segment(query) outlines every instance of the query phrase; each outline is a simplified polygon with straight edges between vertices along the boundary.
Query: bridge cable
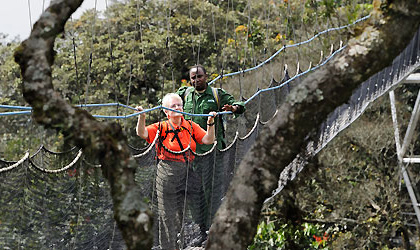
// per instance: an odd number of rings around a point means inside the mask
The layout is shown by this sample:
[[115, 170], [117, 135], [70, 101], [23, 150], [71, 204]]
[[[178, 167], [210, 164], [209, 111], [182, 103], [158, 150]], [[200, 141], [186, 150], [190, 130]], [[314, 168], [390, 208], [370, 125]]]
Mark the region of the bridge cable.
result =
[[[107, 27], [109, 38], [108, 36], [109, 46], [110, 63], [111, 69], [111, 78], [114, 84], [114, 88], [115, 102], [118, 103], [118, 98], [121, 93], [120, 87], [118, 83], [117, 85], [115, 74], [114, 64], [113, 45], [113, 41], [112, 43], [113, 37], [113, 33], [111, 27], [111, 22], [112, 18], [108, 18], [106, 24], [107, 22]], [[108, 1], [109, 0], [105, 0], [106, 9], [109, 10]], [[119, 105], [116, 106], [116, 110], [117, 116], [119, 113]], [[115, 15], [115, 13], [110, 11], [112, 14]]]
[[[81, 99], [81, 95], [80, 91], [82, 88], [81, 84], [79, 80], [78, 66], [77, 61], [76, 45], [75, 38], [75, 34], [76, 32], [74, 27], [73, 32], [69, 32], [71, 35], [73, 52], [73, 56], [75, 69], [76, 79], [77, 92], [78, 100], [79, 105], [82, 104]], [[71, 22], [73, 22], [72, 15], [70, 18]]]
[[[204, 12], [204, 8], [201, 8], [201, 13], [199, 25], [199, 32], [198, 41], [198, 45], [196, 61], [195, 65], [196, 64], [200, 64], [200, 60], [201, 46], [202, 29], [203, 21]], [[203, 0], [203, 6], [204, 6], [206, 2]]]
[[168, 7], [166, 8], [168, 11], [166, 15], [167, 22], [166, 35], [166, 50], [169, 51], [169, 62], [166, 62], [165, 64], [167, 68], [170, 68], [171, 74], [172, 88], [172, 92], [175, 92], [176, 90], [174, 76], [174, 69], [173, 64], [174, 64], [172, 56], [171, 43], [170, 37], [171, 35], [170, 31], [171, 29], [171, 14], [172, 12], [171, 5], [172, 7], [171, 0], [166, 0], [168, 1], [164, 1], [167, 3]]
[[193, 25], [192, 27], [193, 20], [191, 12], [191, 0], [188, 0], [188, 7], [189, 17], [190, 29], [191, 44], [192, 50], [192, 57], [194, 63], [195, 57], [194, 40], [193, 37]]
[[31, 7], [30, 0], [27, 1], [28, 5], [28, 12], [29, 16], [30, 30], [32, 31], [33, 28], [32, 21]]
[[97, 14], [97, 0], [95, 0], [94, 7], [93, 15], [93, 19], [91, 23], [91, 40], [90, 47], [88, 64], [87, 81], [85, 92], [85, 103], [83, 104], [87, 105], [88, 103], [89, 91], [91, 80], [91, 74], [93, 59], [93, 51], [95, 31], [95, 26]]

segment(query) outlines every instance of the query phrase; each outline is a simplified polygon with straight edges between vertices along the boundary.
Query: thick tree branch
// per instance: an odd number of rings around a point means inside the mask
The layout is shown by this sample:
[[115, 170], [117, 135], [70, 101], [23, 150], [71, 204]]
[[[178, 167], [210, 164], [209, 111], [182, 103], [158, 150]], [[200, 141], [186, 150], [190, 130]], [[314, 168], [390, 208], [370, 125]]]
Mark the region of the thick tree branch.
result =
[[420, 17], [420, 2], [416, 0], [386, 1], [382, 2], [374, 0], [374, 10], [369, 19], [356, 37], [350, 40], [346, 49], [336, 58], [309, 76], [294, 89], [288, 97], [286, 102], [280, 107], [279, 114], [270, 125], [262, 131], [257, 141], [240, 165], [221, 208], [218, 211], [210, 232], [206, 249], [246, 249], [251, 242], [255, 234], [261, 209], [265, 200], [277, 186], [280, 173], [303, 149], [306, 144], [305, 137], [316, 129], [336, 107], [348, 101], [353, 91], [364, 81], [377, 72], [390, 65], [392, 61], [407, 45], [419, 27]]
[[130, 154], [126, 139], [120, 126], [114, 123], [103, 123], [96, 120], [86, 111], [72, 107], [53, 89], [51, 75], [55, 52], [53, 48], [57, 35], [63, 32], [65, 23], [71, 15], [81, 4], [84, 0], [54, 0], [36, 23], [29, 38], [23, 42], [15, 51], [15, 60], [20, 66], [23, 79], [23, 93], [26, 100], [33, 108], [33, 116], [36, 121], [47, 128], [53, 128], [63, 133], [69, 141], [80, 147], [92, 157], [99, 159], [102, 166], [102, 171], [110, 184], [114, 207], [114, 216], [117, 222], [129, 249], [150, 249], [153, 243], [152, 226], [152, 214], [147, 205], [141, 200], [142, 198], [134, 181], [135, 163]]

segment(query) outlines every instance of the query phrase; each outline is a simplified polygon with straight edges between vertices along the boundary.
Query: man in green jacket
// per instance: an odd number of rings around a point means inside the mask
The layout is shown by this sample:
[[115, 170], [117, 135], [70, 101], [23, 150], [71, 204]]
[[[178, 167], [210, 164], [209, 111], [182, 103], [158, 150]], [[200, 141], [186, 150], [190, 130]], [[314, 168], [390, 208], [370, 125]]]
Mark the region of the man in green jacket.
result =
[[[190, 80], [193, 87], [182, 87], [176, 92], [184, 101], [184, 112], [195, 114], [207, 114], [211, 111], [219, 112], [222, 111], [231, 111], [235, 114], [241, 114], [245, 111], [244, 102], [236, 102], [233, 96], [222, 89], [210, 87], [207, 82], [207, 73], [205, 69], [202, 65], [196, 65], [190, 68], [189, 73]], [[221, 186], [217, 187], [213, 186], [213, 180], [219, 177], [212, 175], [212, 169], [206, 167], [207, 163], [205, 159], [203, 161], [193, 162], [193, 170], [200, 174], [193, 175], [198, 178], [194, 183], [201, 183], [201, 188], [203, 188], [203, 199], [205, 199], [205, 203], [201, 209], [193, 212], [195, 218], [195, 222], [200, 226], [200, 235], [192, 241], [191, 246], [200, 246], [206, 241], [207, 237], [206, 231], [208, 230], [215, 212], [220, 205], [222, 197], [224, 194]], [[212, 124], [207, 124], [207, 116], [190, 116], [184, 115], [185, 119], [191, 119], [205, 129], [209, 126], [215, 126], [216, 132], [217, 148], [222, 149], [226, 147], [226, 142], [224, 132], [224, 125], [220, 115]], [[196, 153], [202, 154], [209, 151], [213, 145], [196, 144]], [[224, 169], [220, 160], [216, 158], [215, 168], [220, 170]], [[202, 181], [201, 174], [204, 178]]]
[[[208, 77], [205, 68], [201, 65], [195, 65], [190, 68], [189, 73], [190, 80], [193, 87], [182, 87], [176, 92], [184, 99], [184, 111], [188, 113], [199, 114], [207, 114], [212, 111], [218, 112], [223, 111], [231, 111], [235, 114], [242, 114], [245, 110], [244, 102], [237, 102], [232, 95], [228, 93], [224, 90], [219, 88], [217, 89], [210, 87], [207, 82]], [[220, 119], [216, 119], [216, 136], [218, 149], [222, 149], [226, 147], [226, 144], [223, 125]], [[185, 116], [186, 119], [190, 119], [199, 124], [202, 128], [207, 129], [207, 117], [203, 116], [195, 116], [191, 117]], [[202, 154], [210, 150], [213, 145], [201, 145], [197, 145], [196, 153]]]

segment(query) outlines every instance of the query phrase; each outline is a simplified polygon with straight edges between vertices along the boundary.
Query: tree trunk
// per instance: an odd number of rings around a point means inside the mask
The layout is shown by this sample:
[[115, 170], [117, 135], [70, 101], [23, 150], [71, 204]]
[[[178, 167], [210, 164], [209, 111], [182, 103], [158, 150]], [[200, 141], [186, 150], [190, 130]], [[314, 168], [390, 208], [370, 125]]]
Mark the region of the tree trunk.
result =
[[23, 93], [25, 100], [33, 107], [33, 118], [45, 127], [54, 129], [63, 133], [68, 141], [81, 148], [92, 157], [99, 159], [102, 166], [103, 175], [108, 179], [110, 185], [114, 208], [114, 216], [126, 242], [128, 249], [151, 249], [153, 242], [152, 226], [153, 222], [152, 212], [143, 201], [134, 180], [135, 162], [131, 157], [126, 138], [120, 126], [115, 123], [98, 122], [86, 111], [72, 107], [53, 89], [51, 75], [55, 52], [53, 50], [55, 39], [64, 29], [64, 25], [73, 12], [80, 6], [83, 0], [54, 0], [35, 24], [29, 38], [23, 42], [15, 51], [15, 60], [20, 66], [23, 79]]
[[265, 199], [270, 197], [273, 190], [277, 187], [280, 173], [304, 148], [310, 137], [319, 126], [335, 108], [348, 101], [353, 91], [364, 81], [390, 64], [395, 57], [406, 47], [419, 27], [420, 17], [420, 0], [382, 1], [374, 0], [374, 9], [370, 17], [361, 28], [360, 33], [350, 40], [346, 49], [334, 59], [304, 79], [289, 95], [286, 101], [280, 108], [277, 116], [260, 134], [258, 139], [241, 163], [233, 179], [225, 199], [218, 211], [210, 231], [209, 238], [206, 249], [246, 249], [253, 239], [259, 222], [261, 208]]

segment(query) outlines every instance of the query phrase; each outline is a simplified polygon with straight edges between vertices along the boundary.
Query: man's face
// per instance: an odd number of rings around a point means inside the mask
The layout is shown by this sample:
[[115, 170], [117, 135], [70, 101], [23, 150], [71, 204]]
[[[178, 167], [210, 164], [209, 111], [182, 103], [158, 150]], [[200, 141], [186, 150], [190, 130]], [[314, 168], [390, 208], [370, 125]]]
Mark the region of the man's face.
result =
[[196, 68], [192, 68], [189, 73], [190, 77], [191, 84], [194, 86], [197, 91], [201, 91], [206, 89], [207, 85], [207, 76], [202, 69], [203, 68], [197, 67]]

